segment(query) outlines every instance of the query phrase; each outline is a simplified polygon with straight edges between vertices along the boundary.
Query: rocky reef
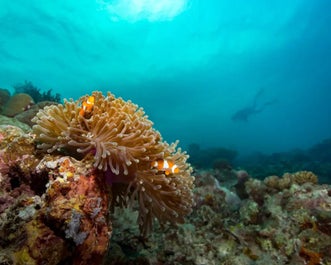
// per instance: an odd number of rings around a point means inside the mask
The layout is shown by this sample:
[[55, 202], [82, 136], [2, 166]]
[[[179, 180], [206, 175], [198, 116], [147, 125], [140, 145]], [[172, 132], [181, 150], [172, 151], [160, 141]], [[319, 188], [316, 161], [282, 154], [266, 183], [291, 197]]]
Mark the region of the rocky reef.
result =
[[[174, 145], [165, 143], [142, 111], [135, 105], [109, 94], [105, 97], [100, 92], [95, 92], [92, 106], [88, 105], [92, 101], [91, 96], [85, 96], [80, 99], [46, 107], [33, 119], [34, 127], [19, 128], [16, 118], [7, 118], [0, 127], [0, 264], [64, 264], [196, 264], [263, 265], [283, 264], [304, 265], [331, 264], [331, 185], [319, 184], [319, 177], [311, 171], [288, 172], [281, 175], [267, 175], [262, 179], [256, 179], [243, 170], [237, 170], [222, 160], [216, 162], [213, 169], [194, 171], [186, 161], [187, 155]], [[166, 169], [165, 160], [171, 167]]]
[[70, 264], [99, 264], [107, 251], [108, 242], [111, 234], [111, 225], [108, 215], [108, 206], [111, 198], [107, 192], [107, 187], [100, 181], [91, 168], [82, 162], [66, 156], [47, 156], [41, 157], [36, 153], [32, 135], [25, 133], [17, 127], [11, 126], [2, 126], [0, 130], [1, 145], [0, 158], [0, 199], [1, 203], [0, 212], [0, 264], [59, 264], [63, 262]]
[[[61, 98], [59, 94], [53, 95], [51, 91], [43, 92], [38, 88], [33, 85], [32, 82], [25, 81], [23, 84], [18, 84], [14, 86], [15, 92], [11, 95], [8, 89], [0, 88], [0, 124], [9, 124], [18, 126], [26, 130], [33, 125], [32, 119], [40, 109], [44, 108], [45, 106], [60, 102]], [[9, 117], [14, 119], [6, 119]], [[20, 123], [22, 121], [23, 125]]]
[[262, 180], [252, 178], [243, 170], [236, 171], [232, 169], [201, 171], [195, 172], [194, 206], [191, 214], [185, 218], [185, 223], [176, 226], [156, 223], [153, 231], [148, 238], [142, 237], [139, 231], [137, 204], [131, 210], [115, 207], [114, 211], [110, 211], [109, 206], [113, 199], [109, 188], [93, 167], [93, 157], [77, 160], [70, 156], [55, 154], [41, 155], [36, 151], [32, 135], [14, 126], [2, 126], [0, 130], [1, 143], [0, 162], [0, 202], [0, 264], [7, 264], [253, 264], [331, 264], [331, 187], [327, 185], [319, 185], [317, 176], [311, 172], [305, 171], [284, 174], [283, 176], [270, 176]]
[[[96, 91], [89, 98], [86, 96], [76, 102], [66, 101], [64, 105], [59, 104], [46, 107], [32, 120], [36, 123], [32, 129], [25, 131], [13, 125], [0, 125], [0, 202], [0, 264], [101, 264], [105, 262], [112, 233], [112, 220], [109, 215], [117, 207], [130, 207], [138, 210], [139, 235], [146, 238], [150, 233], [156, 218], [163, 225], [183, 223], [185, 215], [192, 211], [193, 199], [192, 187], [194, 179], [191, 175], [192, 168], [186, 163], [187, 155], [176, 147], [176, 143], [170, 145], [163, 141], [159, 132], [153, 129], [152, 124], [142, 110], [132, 103], [116, 98], [109, 93], [107, 97]], [[83, 107], [92, 96], [97, 105], [88, 110]]]
[[267, 155], [268, 154], [256, 153], [238, 158], [233, 164], [244, 168], [250, 172], [255, 177], [261, 179], [269, 175], [281, 175], [287, 172], [292, 172], [305, 170], [312, 171], [319, 176], [320, 183], [326, 183], [330, 184], [331, 166], [331, 139], [328, 138], [306, 149], [298, 149], [274, 153]]
[[114, 233], [110, 247], [112, 251], [111, 264], [132, 264], [136, 262], [142, 264], [226, 264], [237, 265], [248, 264], [282, 264], [305, 265], [331, 264], [331, 187], [327, 185], [317, 185], [317, 175], [306, 171], [285, 174], [281, 176], [270, 176], [263, 181], [251, 178], [248, 174], [242, 171], [232, 171], [232, 176], [237, 178], [228, 181], [226, 175], [218, 171], [196, 171], [195, 206], [191, 215], [187, 217], [186, 223], [177, 227], [157, 228], [150, 240], [143, 243], [135, 236], [137, 229], [128, 213], [122, 213], [113, 223]]
[[265, 154], [260, 152], [256, 152], [242, 155], [237, 151], [222, 147], [202, 148], [197, 144], [190, 144], [188, 147], [188, 152], [190, 155], [189, 162], [197, 169], [208, 169], [212, 168], [216, 169], [229, 168], [243, 168], [256, 178], [263, 179], [267, 176], [272, 175], [282, 175], [287, 172], [304, 171], [302, 170], [312, 171], [319, 176], [319, 183], [331, 183], [330, 177], [331, 173], [331, 138], [327, 138], [318, 143], [313, 145], [309, 148], [303, 149], [298, 148], [281, 152], [277, 152], [269, 154]]

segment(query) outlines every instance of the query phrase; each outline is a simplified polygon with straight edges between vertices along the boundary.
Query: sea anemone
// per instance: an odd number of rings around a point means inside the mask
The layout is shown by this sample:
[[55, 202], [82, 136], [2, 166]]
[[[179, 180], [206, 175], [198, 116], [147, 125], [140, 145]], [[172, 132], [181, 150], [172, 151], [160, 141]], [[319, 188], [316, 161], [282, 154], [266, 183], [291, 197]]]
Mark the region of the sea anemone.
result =
[[[138, 201], [139, 207], [139, 223], [142, 233], [147, 234], [150, 230], [154, 217], [158, 218], [161, 223], [168, 222], [174, 223], [183, 222], [186, 214], [190, 213], [193, 202], [192, 191], [194, 179], [191, 175], [192, 170], [187, 161], [188, 155], [177, 147], [177, 142], [170, 145], [163, 140], [159, 132], [153, 128], [153, 124], [143, 110], [130, 101], [125, 101], [121, 98], [116, 98], [109, 91], [106, 97], [96, 90], [91, 96], [87, 95], [76, 101], [66, 99], [63, 104], [48, 106], [38, 112], [32, 121], [36, 123], [33, 127], [33, 131], [38, 148], [48, 153], [57, 152], [69, 154], [77, 158], [83, 158], [89, 156], [93, 157], [92, 162], [94, 167], [111, 185], [113, 193], [113, 204], [125, 205], [129, 202]], [[177, 173], [167, 174], [162, 170], [151, 166], [153, 162], [161, 159], [172, 160], [179, 169]]]

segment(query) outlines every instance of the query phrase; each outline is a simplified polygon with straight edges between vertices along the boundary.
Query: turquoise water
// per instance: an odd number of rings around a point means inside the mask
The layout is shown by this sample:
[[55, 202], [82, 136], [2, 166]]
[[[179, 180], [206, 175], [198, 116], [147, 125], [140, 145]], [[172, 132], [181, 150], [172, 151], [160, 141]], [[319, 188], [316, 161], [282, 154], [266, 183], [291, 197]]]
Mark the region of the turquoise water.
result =
[[242, 154], [256, 151], [269, 153], [298, 148], [306, 148], [330, 137], [331, 93], [331, 51], [330, 14], [331, 2], [326, 0], [281, 0], [277, 1], [215, 0], [199, 1], [195, 0], [153, 1], [141, 0], [103, 1], [83, 0], [79, 1], [3, 0], [0, 4], [0, 87], [10, 89], [14, 84], [30, 81], [39, 88], [47, 90], [51, 88], [65, 98], [77, 98], [94, 90], [110, 91], [116, 95], [131, 100], [144, 108], [166, 140], [171, 141], [179, 139], [184, 148], [193, 142], [203, 147], [221, 146], [237, 150]]

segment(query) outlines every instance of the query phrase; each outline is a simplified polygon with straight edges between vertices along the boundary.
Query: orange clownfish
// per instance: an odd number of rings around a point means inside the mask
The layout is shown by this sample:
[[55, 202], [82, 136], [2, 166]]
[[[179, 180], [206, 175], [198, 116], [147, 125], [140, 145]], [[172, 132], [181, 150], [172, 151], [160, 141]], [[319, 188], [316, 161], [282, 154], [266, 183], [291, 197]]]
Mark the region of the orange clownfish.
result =
[[164, 159], [159, 159], [157, 160], [152, 162], [151, 165], [152, 168], [155, 168], [160, 171], [164, 171], [165, 175], [167, 175], [177, 173], [179, 172], [179, 168], [178, 167], [173, 161]]
[[82, 103], [82, 108], [80, 110], [79, 115], [81, 116], [85, 116], [86, 114], [90, 114], [92, 112], [94, 104], [95, 98], [94, 100], [94, 96], [89, 96], [87, 100]]

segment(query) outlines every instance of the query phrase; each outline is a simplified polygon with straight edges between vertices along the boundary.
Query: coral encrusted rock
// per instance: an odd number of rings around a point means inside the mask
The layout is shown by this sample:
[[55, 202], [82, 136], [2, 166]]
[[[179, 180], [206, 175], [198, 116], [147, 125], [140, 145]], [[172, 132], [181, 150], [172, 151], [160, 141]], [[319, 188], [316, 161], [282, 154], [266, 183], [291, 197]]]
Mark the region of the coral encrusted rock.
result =
[[3, 108], [2, 114], [9, 117], [13, 117], [19, 113], [20, 113], [30, 108], [34, 103], [34, 102], [31, 96], [27, 94], [23, 93], [17, 93], [19, 94], [14, 94], [7, 102]]
[[[139, 204], [139, 216], [138, 220], [142, 234], [147, 234], [150, 230], [155, 217], [162, 223], [183, 223], [186, 215], [191, 212], [193, 201], [192, 189], [194, 179], [191, 175], [192, 169], [187, 162], [188, 155], [177, 147], [177, 143], [169, 144], [162, 140], [160, 133], [152, 127], [153, 124], [143, 110], [130, 101], [125, 101], [121, 98], [117, 98], [109, 92], [106, 96], [97, 91], [85, 96], [76, 101], [70, 100], [60, 104], [48, 106], [38, 112], [33, 121], [37, 124], [32, 127], [38, 148], [47, 153], [61, 152], [79, 159], [92, 157], [91, 163], [105, 181], [110, 184], [113, 195], [113, 203], [121, 206], [131, 204], [136, 200]], [[163, 164], [167, 166], [155, 166], [155, 164]], [[171, 169], [165, 168], [172, 164]]]

